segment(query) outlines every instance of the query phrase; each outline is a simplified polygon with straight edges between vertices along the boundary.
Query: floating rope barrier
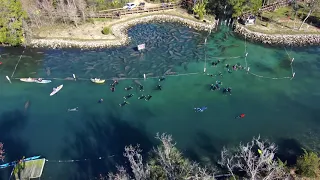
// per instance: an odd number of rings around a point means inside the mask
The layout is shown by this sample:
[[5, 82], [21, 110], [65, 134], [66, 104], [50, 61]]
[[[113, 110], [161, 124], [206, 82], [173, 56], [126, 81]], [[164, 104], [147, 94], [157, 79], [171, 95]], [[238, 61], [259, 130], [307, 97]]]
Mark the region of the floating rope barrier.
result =
[[[153, 76], [149, 77], [146, 76], [139, 78], [109, 78], [103, 79], [108, 81], [119, 80], [134, 80], [151, 79], [157, 79], [161, 76]], [[199, 72], [195, 73], [190, 73], [178, 74], [174, 74], [164, 75], [167, 76], [187, 76], [191, 75], [204, 74], [202, 73]], [[68, 79], [68, 77], [66, 78], [41, 78], [43, 79], [54, 80], [71, 81], [75, 81], [75, 79], [74, 79], [70, 77]], [[76, 80], [89, 81], [91, 81], [91, 79], [85, 78], [77, 78]], [[11, 79], [14, 79], [18, 80], [22, 78], [13, 78]]]
[[15, 72], [20, 61], [22, 57], [23, 53], [24, 55], [24, 49], [22, 53], [22, 54], [21, 54], [19, 59], [16, 65], [15, 66], [13, 73], [12, 72], [11, 78], [14, 76]]
[[46, 162], [57, 163], [70, 163], [79, 162], [90, 161], [97, 160], [108, 159], [113, 157], [116, 155], [112, 155], [110, 156], [104, 157], [100, 157], [91, 159], [87, 158], [83, 159], [77, 159], [61, 160], [51, 160], [45, 159]]
[[286, 53], [287, 53], [289, 60], [290, 58], [291, 60], [291, 63], [290, 64], [292, 76], [290, 77], [269, 77], [260, 75], [250, 72], [250, 67], [248, 67], [247, 58], [248, 55], [246, 41], [246, 34], [245, 36], [245, 59], [244, 57], [246, 65], [246, 67], [245, 68], [248, 74], [250, 74], [260, 78], [271, 79], [275, 80], [288, 79], [292, 80], [294, 78], [295, 74], [294, 70], [293, 69], [293, 64], [294, 58], [291, 59], [291, 57], [290, 56], [285, 47], [284, 48]]

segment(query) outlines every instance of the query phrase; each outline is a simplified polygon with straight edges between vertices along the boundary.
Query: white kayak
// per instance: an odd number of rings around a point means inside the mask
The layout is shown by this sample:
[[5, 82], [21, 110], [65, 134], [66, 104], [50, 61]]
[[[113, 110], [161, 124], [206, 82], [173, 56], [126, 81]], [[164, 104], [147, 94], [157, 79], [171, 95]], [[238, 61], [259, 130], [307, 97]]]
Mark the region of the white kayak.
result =
[[21, 78], [20, 81], [25, 82], [34, 82], [37, 80], [34, 78], [29, 78], [31, 77], [27, 78]]
[[51, 92], [50, 96], [56, 95], [55, 94], [60, 91], [63, 87], [63, 85], [62, 85], [58, 86], [58, 87], [53, 89], [52, 94]]
[[47, 83], [51, 83], [51, 80], [35, 80], [35, 83], [41, 83], [46, 84]]

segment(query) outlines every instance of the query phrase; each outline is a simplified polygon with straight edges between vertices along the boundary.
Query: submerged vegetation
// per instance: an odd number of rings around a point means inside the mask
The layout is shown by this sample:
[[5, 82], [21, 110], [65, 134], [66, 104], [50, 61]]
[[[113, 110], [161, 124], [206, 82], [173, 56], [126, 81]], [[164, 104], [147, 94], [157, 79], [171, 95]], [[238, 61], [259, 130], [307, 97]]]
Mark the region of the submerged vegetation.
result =
[[[280, 180], [284, 180], [296, 175], [294, 173], [290, 173], [290, 169], [296, 169], [293, 167], [288, 167], [286, 163], [280, 160], [277, 156], [277, 146], [273, 143], [263, 140], [259, 137], [251, 139], [253, 140], [246, 144], [241, 144], [236, 148], [229, 149], [225, 148], [221, 151], [221, 156], [216, 167], [209, 166], [205, 167], [199, 163], [188, 159], [177, 149], [176, 144], [173, 140], [171, 135], [163, 134], [161, 135], [157, 134], [156, 139], [160, 140], [160, 145], [155, 148], [149, 153], [149, 157], [144, 159], [141, 154], [142, 150], [137, 146], [128, 145], [125, 149], [124, 156], [127, 158], [130, 164], [130, 171], [121, 166], [117, 167], [118, 171], [117, 173], [109, 173], [107, 177], [100, 179], [119, 180], [130, 180], [128, 179], [143, 180], [150, 179], [154, 180], [183, 179], [213, 180], [217, 177], [223, 176], [228, 177], [233, 180], [240, 179], [259, 179]], [[317, 172], [319, 169], [319, 157], [313, 152], [304, 151], [304, 154], [298, 158], [296, 166], [298, 170], [299, 176], [317, 177]]]

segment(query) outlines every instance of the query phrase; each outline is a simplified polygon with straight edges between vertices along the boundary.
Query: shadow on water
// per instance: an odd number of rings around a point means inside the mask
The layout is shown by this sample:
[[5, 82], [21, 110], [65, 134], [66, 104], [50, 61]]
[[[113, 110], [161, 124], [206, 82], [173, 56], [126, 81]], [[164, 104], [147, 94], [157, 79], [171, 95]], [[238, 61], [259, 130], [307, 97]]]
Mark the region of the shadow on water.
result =
[[[205, 133], [201, 132], [198, 132], [196, 136], [194, 141], [195, 141], [196, 146], [191, 149], [191, 148], [186, 151], [186, 157], [187, 157], [195, 161], [203, 163], [205, 165], [213, 165], [213, 163], [217, 161], [220, 157], [220, 153], [223, 146], [227, 144], [225, 139], [221, 139], [221, 138], [210, 136]], [[202, 156], [204, 154], [207, 156]]]
[[[11, 162], [20, 159], [24, 156], [27, 156], [28, 144], [21, 139], [18, 135], [20, 131], [24, 128], [27, 123], [28, 118], [24, 114], [21, 110], [16, 110], [12, 111], [4, 112], [0, 117], [0, 141], [4, 143], [4, 148], [6, 153], [5, 156], [5, 162]], [[5, 169], [1, 169], [1, 173], [2, 179], [6, 176], [5, 180], [9, 177], [11, 172], [11, 168], [7, 168]]]
[[293, 139], [281, 139], [276, 143], [279, 147], [277, 155], [283, 162], [287, 161], [288, 165], [294, 165], [296, 162], [297, 157], [298, 157], [303, 154], [302, 146], [301, 145], [297, 140]]
[[[88, 161], [80, 162], [76, 164], [76, 173], [72, 174], [72, 179], [91, 179], [100, 175], [98, 174], [106, 174], [111, 171], [116, 172], [116, 165], [118, 164], [122, 166], [128, 167], [129, 164], [127, 160], [123, 155], [124, 147], [131, 144], [134, 145], [139, 144], [142, 151], [144, 158], [153, 145], [149, 139], [143, 127], [137, 127], [122, 119], [111, 114], [104, 116], [103, 119], [93, 114], [87, 114], [86, 116], [85, 129], [80, 132], [75, 132], [74, 136], [75, 140], [67, 140], [68, 147], [64, 150], [63, 155], [72, 159], [96, 159]], [[99, 160], [97, 158], [101, 156], [105, 157], [105, 159]]]

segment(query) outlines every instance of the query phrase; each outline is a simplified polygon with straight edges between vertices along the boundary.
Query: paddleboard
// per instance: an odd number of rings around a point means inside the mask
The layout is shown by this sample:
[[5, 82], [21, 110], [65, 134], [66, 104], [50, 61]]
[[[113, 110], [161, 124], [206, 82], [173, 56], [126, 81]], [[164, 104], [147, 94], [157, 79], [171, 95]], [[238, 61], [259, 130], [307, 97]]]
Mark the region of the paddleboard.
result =
[[51, 80], [40, 80], [42, 81], [36, 80], [35, 82], [37, 83], [41, 83], [46, 84], [47, 83], [51, 83]]
[[51, 94], [49, 95], [52, 96], [56, 94], [56, 93], [60, 91], [63, 87], [63, 85], [61, 85], [59, 86], [53, 90]]

